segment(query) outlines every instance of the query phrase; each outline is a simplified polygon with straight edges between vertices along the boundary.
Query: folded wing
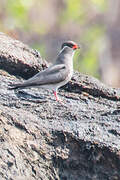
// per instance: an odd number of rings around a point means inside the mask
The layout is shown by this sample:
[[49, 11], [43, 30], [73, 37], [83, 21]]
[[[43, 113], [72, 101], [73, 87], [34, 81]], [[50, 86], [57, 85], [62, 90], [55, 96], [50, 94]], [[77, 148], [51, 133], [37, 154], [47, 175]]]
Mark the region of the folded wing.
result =
[[44, 85], [53, 84], [60, 83], [62, 81], [66, 80], [68, 73], [69, 73], [65, 65], [63, 64], [56, 64], [58, 65], [53, 65], [43, 71], [40, 72], [31, 78], [27, 80], [22, 83], [16, 84], [12, 84], [11, 86], [13, 87], [10, 89], [25, 88], [23, 87], [35, 86]]

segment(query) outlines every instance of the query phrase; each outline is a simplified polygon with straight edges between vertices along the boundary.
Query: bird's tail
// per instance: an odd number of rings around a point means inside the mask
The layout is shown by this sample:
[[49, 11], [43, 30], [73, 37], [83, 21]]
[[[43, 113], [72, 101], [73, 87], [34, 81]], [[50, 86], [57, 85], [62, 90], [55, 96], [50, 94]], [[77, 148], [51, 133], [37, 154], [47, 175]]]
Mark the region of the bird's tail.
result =
[[12, 90], [22, 88], [24, 88], [24, 85], [23, 85], [19, 83], [20, 84], [9, 84], [9, 88], [7, 89]]

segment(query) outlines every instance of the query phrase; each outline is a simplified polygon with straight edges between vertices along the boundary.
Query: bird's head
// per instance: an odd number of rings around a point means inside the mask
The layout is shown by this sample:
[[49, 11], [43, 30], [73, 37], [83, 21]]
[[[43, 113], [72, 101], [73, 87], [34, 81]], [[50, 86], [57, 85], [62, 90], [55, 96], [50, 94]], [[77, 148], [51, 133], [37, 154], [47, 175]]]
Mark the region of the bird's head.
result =
[[67, 41], [63, 43], [61, 49], [65, 48], [63, 47], [68, 47], [74, 50], [76, 50], [80, 48], [80, 46], [74, 42], [72, 41]]

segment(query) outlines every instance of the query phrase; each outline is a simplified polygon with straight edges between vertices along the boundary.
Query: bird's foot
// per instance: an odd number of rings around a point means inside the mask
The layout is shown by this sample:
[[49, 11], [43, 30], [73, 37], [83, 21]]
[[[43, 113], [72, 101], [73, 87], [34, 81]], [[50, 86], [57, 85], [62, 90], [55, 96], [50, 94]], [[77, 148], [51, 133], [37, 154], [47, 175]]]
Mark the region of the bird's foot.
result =
[[62, 104], [63, 102], [58, 96], [56, 91], [53, 91], [55, 97], [57, 102], [58, 102]]
[[65, 102], [61, 99], [59, 98], [58, 97], [57, 102], [58, 102], [63, 105], [64, 105]]

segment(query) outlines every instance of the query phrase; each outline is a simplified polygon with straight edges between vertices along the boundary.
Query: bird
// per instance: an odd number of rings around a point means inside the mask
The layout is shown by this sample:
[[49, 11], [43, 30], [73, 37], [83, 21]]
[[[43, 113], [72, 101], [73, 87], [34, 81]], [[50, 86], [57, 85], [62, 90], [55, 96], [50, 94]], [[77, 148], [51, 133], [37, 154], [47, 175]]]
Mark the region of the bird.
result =
[[22, 89], [32, 87], [38, 87], [47, 89], [52, 90], [56, 99], [56, 101], [61, 101], [57, 94], [59, 88], [63, 86], [68, 83], [71, 79], [73, 74], [73, 57], [76, 50], [80, 48], [80, 46], [76, 43], [72, 41], [66, 41], [62, 43], [61, 49], [56, 59], [55, 63], [54, 63], [43, 71], [41, 71], [32, 77], [20, 83], [9, 85], [11, 86], [10, 89]]

